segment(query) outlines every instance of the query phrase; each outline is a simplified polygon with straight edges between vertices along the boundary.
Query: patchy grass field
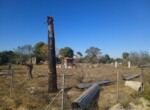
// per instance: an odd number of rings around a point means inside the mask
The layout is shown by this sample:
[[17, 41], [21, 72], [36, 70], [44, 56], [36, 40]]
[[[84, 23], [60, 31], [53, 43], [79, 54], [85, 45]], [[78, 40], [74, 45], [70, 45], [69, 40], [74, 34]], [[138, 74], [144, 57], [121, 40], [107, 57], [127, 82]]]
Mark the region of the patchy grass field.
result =
[[[75, 88], [75, 85], [84, 82], [94, 82], [107, 79], [113, 82], [111, 84], [106, 86], [102, 86], [98, 97], [97, 100], [93, 106], [94, 106], [93, 110], [103, 110], [108, 108], [117, 103], [116, 100], [116, 89], [117, 91], [116, 84], [116, 80], [117, 74], [115, 73], [119, 72], [120, 77], [119, 78], [119, 103], [120, 103], [125, 107], [127, 107], [129, 103], [137, 97], [141, 95], [143, 95], [146, 99], [150, 99], [149, 91], [150, 89], [148, 88], [150, 84], [150, 73], [148, 69], [144, 70], [143, 77], [144, 84], [145, 86], [145, 90], [142, 94], [124, 86], [124, 81], [123, 81], [121, 76], [125, 74], [139, 73], [140, 69], [135, 67], [128, 69], [127, 67], [121, 66], [120, 67], [116, 69], [113, 65], [104, 65], [78, 64], [76, 69], [71, 69], [57, 68], [57, 72], [58, 76], [57, 81], [59, 90], [61, 89], [62, 81], [61, 73], [66, 75], [65, 80], [65, 87], [68, 88], [66, 92], [68, 95], [71, 102], [77, 98], [81, 93], [85, 91], [86, 90], [80, 90]], [[56, 95], [58, 93], [47, 93], [48, 81], [48, 65], [34, 65], [33, 70], [33, 79], [28, 80], [26, 72], [26, 67], [24, 66], [17, 65], [13, 65], [12, 68], [14, 76], [13, 75], [12, 97], [11, 99], [10, 96], [10, 82], [11, 76], [9, 75], [1, 75], [0, 78], [0, 110], [45, 110], [46, 107], [50, 102]], [[61, 98], [61, 93], [52, 104], [49, 108], [48, 110], [50, 110], [53, 108], [60, 108]], [[65, 100], [65, 109], [67, 110], [71, 109], [69, 102], [66, 98]], [[7, 66], [0, 66], [0, 71], [3, 72], [7, 72]], [[142, 79], [141, 78], [137, 78], [133, 80], [141, 81]]]

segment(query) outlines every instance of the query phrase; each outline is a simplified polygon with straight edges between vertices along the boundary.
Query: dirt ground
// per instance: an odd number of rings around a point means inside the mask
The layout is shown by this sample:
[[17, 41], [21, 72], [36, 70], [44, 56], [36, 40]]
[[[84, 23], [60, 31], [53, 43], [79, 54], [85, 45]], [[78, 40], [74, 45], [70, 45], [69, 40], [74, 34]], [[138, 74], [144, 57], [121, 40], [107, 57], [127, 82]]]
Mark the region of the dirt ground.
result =
[[[12, 94], [11, 93], [12, 98], [10, 98], [10, 90], [11, 76], [9, 75], [0, 75], [0, 110], [44, 110], [51, 101], [61, 89], [62, 85], [62, 74], [65, 74], [65, 84], [66, 92], [69, 98], [69, 100], [65, 97], [65, 110], [67, 110], [71, 109], [70, 102], [68, 101], [72, 102], [87, 89], [83, 90], [82, 90], [75, 88], [75, 85], [82, 83], [90, 82], [94, 82], [104, 80], [109, 80], [112, 82], [109, 85], [100, 87], [100, 91], [96, 101], [92, 106], [92, 107], [88, 109], [99, 110], [106, 110], [112, 106], [117, 103], [117, 87], [116, 83], [117, 71], [119, 74], [119, 97], [118, 102], [124, 106], [122, 107], [127, 107], [129, 103], [130, 102], [140, 95], [140, 92], [137, 92], [128, 87], [125, 87], [125, 82], [126, 81], [122, 80], [122, 75], [126, 74], [139, 73], [140, 73], [140, 69], [136, 67], [131, 67], [130, 69], [124, 66], [120, 66], [117, 68], [114, 67], [114, 65], [108, 65], [96, 64], [98, 65], [90, 64], [77, 64], [77, 68], [73, 69], [57, 68], [57, 79], [58, 89], [59, 89], [57, 93], [47, 93], [48, 81], [48, 71], [49, 73], [48, 65], [34, 65], [33, 68], [33, 78], [28, 80], [26, 72], [26, 68], [25, 66], [15, 65], [12, 66], [13, 73], [13, 77]], [[47, 110], [50, 110], [56, 108], [60, 108], [61, 106], [61, 94], [60, 94], [49, 107]], [[8, 72], [7, 67], [8, 66], [0, 66], [0, 71], [3, 72]], [[149, 84], [145, 79], [143, 84], [147, 85]], [[141, 81], [142, 79], [140, 78], [136, 78], [135, 81]], [[142, 78], [146, 79], [146, 75]], [[147, 70], [145, 70], [145, 74]]]

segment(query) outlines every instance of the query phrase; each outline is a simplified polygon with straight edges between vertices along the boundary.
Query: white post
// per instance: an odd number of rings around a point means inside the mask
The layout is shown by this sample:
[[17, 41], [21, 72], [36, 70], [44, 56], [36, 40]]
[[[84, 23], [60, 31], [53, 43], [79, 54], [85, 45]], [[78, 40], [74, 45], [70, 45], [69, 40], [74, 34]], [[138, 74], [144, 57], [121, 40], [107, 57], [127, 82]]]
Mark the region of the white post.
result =
[[140, 69], [140, 75], [141, 81], [143, 84], [143, 69]]
[[68, 64], [66, 56], [64, 59], [64, 64], [65, 68], [68, 68]]
[[128, 62], [128, 68], [132, 67], [131, 66], [131, 62], [129, 60]]
[[116, 60], [115, 63], [115, 68], [117, 68], [118, 64]]

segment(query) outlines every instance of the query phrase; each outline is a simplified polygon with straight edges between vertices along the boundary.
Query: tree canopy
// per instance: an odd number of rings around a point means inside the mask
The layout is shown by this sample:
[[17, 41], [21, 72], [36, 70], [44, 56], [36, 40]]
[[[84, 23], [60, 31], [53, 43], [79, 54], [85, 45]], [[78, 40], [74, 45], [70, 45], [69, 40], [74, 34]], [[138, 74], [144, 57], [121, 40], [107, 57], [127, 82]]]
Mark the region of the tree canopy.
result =
[[102, 53], [100, 51], [102, 50], [96, 47], [91, 47], [85, 51], [85, 54], [86, 52], [88, 56], [94, 57], [99, 55], [100, 54]]
[[47, 44], [46, 44], [43, 42], [39, 42], [35, 44], [34, 49], [34, 54], [37, 59], [37, 63], [38, 63], [42, 60], [46, 60], [48, 56], [48, 49]]
[[4, 51], [0, 52], [0, 65], [10, 63], [15, 63], [16, 61], [16, 54], [12, 51]]
[[129, 53], [127, 52], [123, 52], [122, 55], [123, 59], [127, 59], [129, 57]]
[[45, 43], [43, 42], [39, 42], [35, 44], [34, 48], [34, 52], [35, 54], [39, 54], [40, 52], [41, 47], [45, 45]]
[[64, 47], [66, 48], [62, 48], [59, 50], [59, 54], [63, 57], [71, 57], [72, 58], [74, 54], [74, 51], [69, 47]]
[[46, 44], [42, 46], [39, 51], [43, 60], [47, 60], [48, 56], [48, 44], [47, 46]]
[[83, 56], [81, 52], [78, 51], [77, 54], [78, 55], [81, 57]]
[[105, 54], [105, 55], [101, 57], [100, 62], [101, 63], [109, 63], [111, 58], [110, 57], [108, 54]]

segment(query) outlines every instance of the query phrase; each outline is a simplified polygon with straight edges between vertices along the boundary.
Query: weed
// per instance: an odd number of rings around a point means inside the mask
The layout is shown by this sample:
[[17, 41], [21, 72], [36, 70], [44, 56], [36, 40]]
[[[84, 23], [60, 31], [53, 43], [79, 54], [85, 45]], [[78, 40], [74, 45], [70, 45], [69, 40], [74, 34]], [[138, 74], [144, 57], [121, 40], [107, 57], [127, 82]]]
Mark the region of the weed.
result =
[[150, 108], [150, 104], [149, 104], [146, 106]]
[[145, 87], [143, 94], [143, 97], [149, 101], [150, 101], [150, 87], [146, 86], [148, 87]]
[[140, 100], [138, 100], [135, 99], [131, 101], [136, 105], [138, 105], [142, 103]]
[[22, 100], [20, 99], [16, 99], [15, 102], [17, 108], [22, 104]]

